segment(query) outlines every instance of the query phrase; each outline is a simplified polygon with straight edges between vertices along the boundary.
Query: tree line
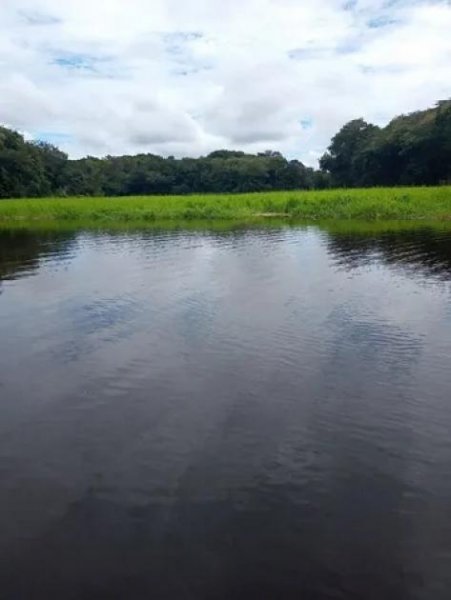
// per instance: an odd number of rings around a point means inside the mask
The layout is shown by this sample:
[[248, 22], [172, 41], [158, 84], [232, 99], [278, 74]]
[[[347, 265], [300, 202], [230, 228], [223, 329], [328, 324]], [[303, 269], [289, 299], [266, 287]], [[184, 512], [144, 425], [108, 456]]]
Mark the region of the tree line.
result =
[[288, 160], [279, 153], [270, 151], [251, 155], [240, 151], [218, 150], [205, 157], [176, 159], [149, 154], [125, 156], [88, 157], [73, 161], [63, 152], [50, 143], [26, 141], [18, 132], [0, 126], [0, 198], [17, 197], [39, 197], [57, 195], [117, 196], [124, 195], [241, 192], [299, 189], [319, 189], [331, 187], [353, 187], [411, 185], [434, 185], [451, 182], [451, 100], [438, 102], [434, 108], [397, 117], [382, 129], [359, 118], [348, 123], [333, 137], [327, 152], [320, 158], [320, 169], [316, 170], [305, 166], [299, 160]]
[[330, 176], [333, 187], [355, 187], [417, 185], [437, 185], [451, 183], [451, 100], [438, 102], [434, 108], [396, 117], [383, 129], [360, 119], [354, 120], [346, 124], [333, 138], [328, 150], [320, 160], [320, 168]]

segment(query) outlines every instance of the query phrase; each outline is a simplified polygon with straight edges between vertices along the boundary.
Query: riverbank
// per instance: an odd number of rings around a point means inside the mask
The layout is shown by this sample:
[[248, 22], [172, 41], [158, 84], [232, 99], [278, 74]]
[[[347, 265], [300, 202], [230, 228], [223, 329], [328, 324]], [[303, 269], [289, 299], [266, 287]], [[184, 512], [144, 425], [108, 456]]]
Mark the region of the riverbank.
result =
[[283, 219], [326, 220], [334, 219], [347, 220], [429, 220], [446, 221], [451, 220], [451, 185], [442, 187], [394, 188], [306, 191], [268, 192], [241, 194], [173, 196], [152, 196], [101, 198], [82, 197], [70, 198], [52, 198], [0, 200], [0, 222], [35, 221], [51, 222], [58, 221], [78, 221], [99, 223], [171, 221], [190, 220], [241, 220], [274, 218]]

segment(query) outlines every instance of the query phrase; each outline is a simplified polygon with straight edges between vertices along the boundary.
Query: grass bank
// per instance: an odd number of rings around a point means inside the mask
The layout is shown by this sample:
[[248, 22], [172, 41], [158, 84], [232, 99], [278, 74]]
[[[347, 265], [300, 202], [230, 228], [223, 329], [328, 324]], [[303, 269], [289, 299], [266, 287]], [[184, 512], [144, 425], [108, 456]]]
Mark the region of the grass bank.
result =
[[384, 188], [341, 190], [269, 192], [233, 195], [150, 196], [110, 198], [92, 198], [88, 197], [0, 200], [0, 222], [7, 223], [22, 221], [78, 221], [105, 224], [116, 222], [141, 222], [193, 220], [238, 220], [247, 221], [269, 217], [287, 219], [320, 220], [435, 220], [440, 221], [451, 220], [451, 186], [428, 188]]

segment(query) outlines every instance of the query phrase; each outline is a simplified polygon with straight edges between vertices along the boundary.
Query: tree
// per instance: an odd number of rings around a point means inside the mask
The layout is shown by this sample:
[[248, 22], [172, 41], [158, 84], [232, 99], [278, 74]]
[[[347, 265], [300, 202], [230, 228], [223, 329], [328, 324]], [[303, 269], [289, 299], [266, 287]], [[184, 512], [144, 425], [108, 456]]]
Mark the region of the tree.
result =
[[32, 144], [38, 151], [39, 155], [44, 167], [46, 175], [50, 188], [53, 193], [58, 193], [64, 188], [66, 175], [65, 169], [68, 157], [65, 153], [60, 150], [55, 146], [45, 142], [39, 141]]
[[321, 158], [320, 165], [322, 170], [330, 175], [333, 185], [352, 186], [385, 185], [433, 185], [449, 181], [451, 177], [451, 100], [439, 102], [434, 108], [396, 117], [386, 127], [381, 129], [367, 123], [361, 119], [351, 122], [344, 126], [333, 139], [327, 153]]
[[0, 126], [0, 197], [42, 196], [51, 192], [51, 184], [47, 176], [45, 165], [40, 150], [31, 144], [24, 141], [23, 136], [16, 132]]
[[333, 184], [340, 187], [350, 187], [364, 183], [367, 158], [365, 154], [365, 149], [368, 145], [375, 137], [380, 129], [368, 123], [362, 119], [356, 119], [348, 123], [333, 137], [327, 152], [323, 156], [320, 160], [320, 168], [330, 174]]

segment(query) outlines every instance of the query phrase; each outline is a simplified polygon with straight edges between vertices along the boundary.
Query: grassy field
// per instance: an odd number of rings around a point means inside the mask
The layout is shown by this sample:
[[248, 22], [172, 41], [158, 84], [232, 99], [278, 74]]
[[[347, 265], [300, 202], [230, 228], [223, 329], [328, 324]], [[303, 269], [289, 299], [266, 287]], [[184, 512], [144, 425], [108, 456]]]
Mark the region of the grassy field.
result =
[[322, 220], [423, 220], [444, 221], [451, 220], [451, 186], [429, 188], [384, 188], [340, 190], [270, 192], [234, 195], [212, 195], [93, 198], [88, 197], [0, 200], [0, 223], [4, 224], [21, 221], [38, 221], [42, 222], [69, 221], [103, 224], [113, 223], [194, 220], [258, 220], [267, 217], [283, 219]]

